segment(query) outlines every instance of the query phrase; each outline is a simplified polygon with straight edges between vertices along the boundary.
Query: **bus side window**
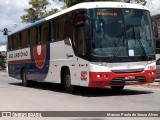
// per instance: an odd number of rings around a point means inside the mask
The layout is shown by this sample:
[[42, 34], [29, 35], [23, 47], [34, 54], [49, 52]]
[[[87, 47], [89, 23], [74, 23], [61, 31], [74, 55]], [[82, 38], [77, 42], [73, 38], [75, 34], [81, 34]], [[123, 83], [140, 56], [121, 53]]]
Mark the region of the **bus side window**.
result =
[[37, 27], [34, 27], [29, 30], [29, 34], [30, 46], [32, 46], [36, 44], [37, 38], [38, 40], [37, 34], [38, 30], [37, 32]]
[[16, 49], [18, 49], [18, 34], [14, 34], [16, 35], [13, 35], [13, 47], [14, 51]]
[[86, 12], [87, 11], [81, 10], [77, 11], [75, 11], [75, 17], [74, 24], [74, 28], [73, 35], [74, 33], [73, 40], [73, 44], [77, 44], [75, 45], [76, 49], [76, 53], [81, 56], [83, 57], [87, 57], [87, 36], [85, 28], [86, 29], [85, 25], [86, 27], [86, 23], [87, 21], [85, 16]]
[[40, 33], [41, 31], [41, 42], [43, 43], [47, 43], [48, 42], [50, 38], [50, 34], [49, 23], [44, 23], [43, 25], [42, 23], [41, 29]]
[[85, 34], [84, 27], [80, 27], [77, 32], [77, 36], [78, 46], [78, 54], [81, 55], [85, 56], [87, 52], [86, 51], [86, 45]]
[[11, 48], [11, 50], [14, 50], [14, 36], [12, 35]]
[[[66, 21], [65, 34], [65, 38], [68, 38], [73, 39], [73, 25], [74, 21], [73, 23], [73, 18], [69, 17], [69, 19], [68, 17]], [[68, 16], [69, 16], [69, 15], [68, 14]]]
[[57, 30], [58, 32], [58, 20], [57, 19], [53, 19], [52, 22], [52, 38], [53, 36], [52, 41], [57, 41], [58, 37], [57, 33], [58, 34]]
[[42, 43], [42, 25], [40, 25], [36, 28], [38, 28], [37, 35], [37, 39], [36, 42], [35, 40], [36, 44], [38, 44], [38, 45]]
[[67, 25], [67, 17], [69, 16], [64, 15], [60, 17], [59, 20], [59, 34], [60, 40], [66, 39], [65, 38], [65, 34], [66, 30], [65, 32]]
[[9, 36], [8, 39], [8, 49], [9, 51], [12, 50], [12, 36]]
[[51, 32], [52, 36], [52, 41], [55, 41], [55, 31], [56, 33], [55, 29], [56, 25], [55, 23], [55, 19], [53, 19], [52, 22], [52, 32], [51, 30], [52, 34]]
[[57, 17], [56, 19], [54, 19], [53, 24], [53, 28], [54, 34], [53, 32], [54, 36], [54, 41], [58, 41], [59, 39], [59, 21]]
[[19, 33], [19, 48], [22, 48], [22, 33]]
[[53, 31], [53, 25], [52, 21], [47, 22], [49, 23], [49, 42], [53, 41], [53, 33], [52, 35]]
[[11, 46], [11, 50], [14, 50], [14, 38], [12, 34], [11, 39], [12, 37]]
[[21, 44], [20, 42], [21, 46], [20, 44], [21, 48], [23, 48], [27, 47], [27, 38], [28, 38], [27, 34], [28, 34], [27, 30], [26, 30], [22, 32], [21, 35]]

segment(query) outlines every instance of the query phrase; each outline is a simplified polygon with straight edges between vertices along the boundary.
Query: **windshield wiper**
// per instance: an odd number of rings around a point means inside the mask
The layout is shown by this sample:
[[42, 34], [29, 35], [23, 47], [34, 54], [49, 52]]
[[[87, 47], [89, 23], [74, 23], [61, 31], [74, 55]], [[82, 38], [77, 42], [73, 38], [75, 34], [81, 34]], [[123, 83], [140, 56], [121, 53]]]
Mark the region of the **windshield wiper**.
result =
[[[146, 57], [148, 61], [149, 57], [148, 55], [147, 57], [147, 54], [144, 48], [140, 39], [140, 31], [137, 31], [135, 32], [135, 28], [133, 24], [133, 36], [135, 40], [137, 40], [141, 48], [143, 54], [144, 60]], [[139, 29], [138, 28], [138, 30], [139, 30]], [[137, 32], [137, 35], [136, 33]]]
[[116, 55], [115, 55], [119, 48], [121, 41], [124, 40], [125, 36], [122, 35], [117, 41], [117, 44], [116, 42], [115, 47], [113, 51], [112, 55], [109, 60], [109, 62], [113, 62], [113, 58], [114, 59]]

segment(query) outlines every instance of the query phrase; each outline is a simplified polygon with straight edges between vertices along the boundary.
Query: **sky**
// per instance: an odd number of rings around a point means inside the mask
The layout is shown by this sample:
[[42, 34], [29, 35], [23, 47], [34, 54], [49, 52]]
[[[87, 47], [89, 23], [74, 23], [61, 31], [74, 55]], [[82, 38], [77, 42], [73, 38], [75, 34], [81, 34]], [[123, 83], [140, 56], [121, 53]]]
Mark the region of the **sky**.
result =
[[160, 13], [160, 0], [146, 0], [147, 2], [146, 6], [150, 9], [151, 13], [151, 15], [153, 15], [159, 13]]
[[[24, 9], [28, 8], [30, 7], [28, 3], [30, 1], [28, 0], [0, 0], [0, 30], [3, 30], [4, 28], [8, 28], [9, 31], [13, 32], [19, 29], [24, 27], [25, 26], [27, 25], [23, 23], [20, 21], [22, 21], [20, 17], [21, 16], [25, 14]], [[58, 2], [58, 0], [56, 0], [54, 3], [53, 0], [49, 0], [51, 4], [48, 6], [48, 10], [52, 8], [58, 7], [62, 6], [62, 3]], [[4, 37], [2, 32], [0, 32], [0, 44], [4, 43], [5, 41], [6, 43], [6, 38]]]
[[[27, 25], [23, 23], [22, 24], [20, 16], [24, 15], [25, 14], [24, 10], [25, 8], [29, 8], [30, 7], [28, 3], [30, 1], [28, 0], [0, 0], [0, 30], [5, 29], [3, 28], [8, 28], [9, 31], [13, 32], [19, 29], [24, 27], [25, 26]], [[160, 4], [159, 0], [147, 0], [147, 4], [146, 5], [153, 13], [157, 12], [157, 8], [158, 9], [160, 10]], [[57, 1], [59, 0], [54, 0], [56, 2], [53, 2], [53, 0], [48, 0], [51, 2], [51, 5], [48, 6], [48, 10], [49, 9], [62, 6], [62, 4]], [[6, 38], [3, 35], [1, 31], [0, 34], [0, 43], [2, 43], [6, 42]]]

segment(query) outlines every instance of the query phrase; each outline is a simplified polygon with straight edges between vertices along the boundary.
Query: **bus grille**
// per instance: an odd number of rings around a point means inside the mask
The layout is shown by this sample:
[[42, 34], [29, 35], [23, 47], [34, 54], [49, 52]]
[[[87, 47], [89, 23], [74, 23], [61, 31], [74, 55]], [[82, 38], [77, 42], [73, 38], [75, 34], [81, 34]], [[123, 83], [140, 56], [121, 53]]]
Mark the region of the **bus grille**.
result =
[[127, 73], [131, 73], [135, 72], [133, 73], [142, 72], [144, 70], [142, 69], [138, 70], [119, 70], [121, 71], [117, 70], [113, 70], [111, 71], [117, 74]]
[[145, 77], [141, 76], [136, 76], [135, 79], [125, 80], [125, 78], [114, 78], [110, 83], [110, 85], [114, 85], [127, 84], [133, 84], [142, 83], [146, 81]]

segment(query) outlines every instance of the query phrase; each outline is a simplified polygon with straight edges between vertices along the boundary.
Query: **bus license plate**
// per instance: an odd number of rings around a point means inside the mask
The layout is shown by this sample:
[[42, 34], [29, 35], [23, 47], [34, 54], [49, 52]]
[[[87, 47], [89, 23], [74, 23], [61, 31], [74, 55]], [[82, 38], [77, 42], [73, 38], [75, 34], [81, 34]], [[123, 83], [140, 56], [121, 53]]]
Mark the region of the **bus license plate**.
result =
[[128, 76], [124, 78], [126, 79], [124, 80], [131, 80], [135, 79], [135, 76]]

